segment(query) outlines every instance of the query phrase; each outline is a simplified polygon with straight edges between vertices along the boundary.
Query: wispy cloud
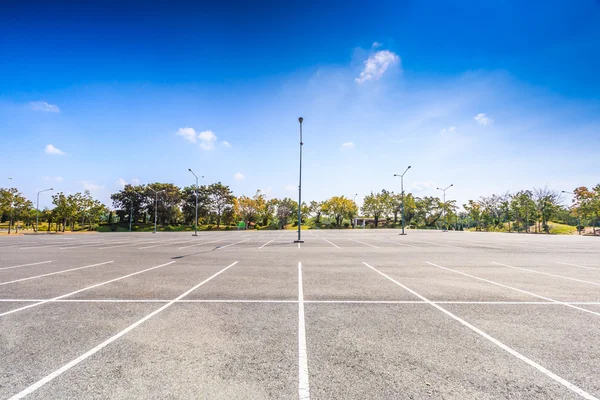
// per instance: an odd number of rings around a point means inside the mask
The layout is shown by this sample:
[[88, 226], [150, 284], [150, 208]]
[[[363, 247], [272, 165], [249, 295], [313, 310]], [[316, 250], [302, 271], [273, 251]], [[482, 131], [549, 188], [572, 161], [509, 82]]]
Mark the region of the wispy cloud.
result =
[[[212, 130], [208, 130], [197, 133], [195, 129], [190, 127], [185, 127], [183, 128], [179, 128], [176, 134], [182, 137], [187, 141], [191, 143], [199, 143], [200, 147], [205, 150], [213, 150], [217, 141], [217, 137]], [[232, 146], [227, 142], [223, 142], [223, 145], [227, 147]]]
[[374, 48], [374, 49], [382, 46], [382, 44], [376, 41], [374, 43], [373, 41], [372, 48]]
[[451, 134], [456, 132], [456, 128], [452, 126], [451, 127], [442, 129], [440, 132], [442, 134]]
[[474, 118], [475, 121], [481, 125], [485, 126], [490, 125], [493, 123], [493, 119], [489, 118], [485, 113], [478, 113]]
[[45, 148], [45, 152], [46, 154], [55, 155], [65, 155], [67, 154], [53, 145], [52, 144], [48, 144]]
[[176, 134], [183, 137], [186, 140], [191, 143], [196, 143], [197, 141], [197, 137], [196, 132], [194, 128], [186, 127], [182, 128], [179, 128]]
[[134, 178], [129, 182], [122, 178], [119, 178], [115, 183], [116, 185], [122, 189], [128, 184], [135, 185], [139, 185], [139, 181], [140, 182], [138, 178]]
[[206, 150], [210, 150], [214, 149], [217, 138], [213, 131], [209, 130], [208, 130], [201, 132], [198, 136], [199, 141], [200, 139], [200, 147]]
[[48, 112], [57, 113], [61, 112], [58, 106], [51, 104], [48, 103], [44, 101], [37, 101], [35, 102], [30, 102], [29, 104], [32, 110], [37, 111]]
[[299, 188], [298, 187], [294, 185], [291, 185], [287, 184], [289, 185], [284, 185], [284, 189], [287, 191], [295, 191]]
[[422, 182], [417, 182], [413, 183], [411, 187], [413, 191], [417, 192], [421, 192], [427, 190], [433, 189], [437, 186], [434, 182], [430, 181], [426, 181]]
[[357, 78], [355, 78], [355, 81], [360, 84], [366, 81], [380, 79], [381, 77], [391, 65], [399, 64], [401, 58], [395, 53], [388, 50], [382, 50], [376, 52], [370, 56], [368, 58], [364, 63], [365, 65], [363, 70]]
[[222, 141], [221, 144], [225, 147], [230, 148], [233, 146], [227, 141]]
[[352, 142], [346, 142], [342, 144], [342, 148], [347, 149], [354, 148], [355, 146], [356, 145]]
[[104, 186], [98, 185], [93, 183], [85, 180], [81, 182], [85, 190], [94, 191], [96, 191], [104, 188]]
[[240, 181], [245, 179], [245, 176], [241, 173], [239, 172], [234, 175], [235, 179], [235, 180]]

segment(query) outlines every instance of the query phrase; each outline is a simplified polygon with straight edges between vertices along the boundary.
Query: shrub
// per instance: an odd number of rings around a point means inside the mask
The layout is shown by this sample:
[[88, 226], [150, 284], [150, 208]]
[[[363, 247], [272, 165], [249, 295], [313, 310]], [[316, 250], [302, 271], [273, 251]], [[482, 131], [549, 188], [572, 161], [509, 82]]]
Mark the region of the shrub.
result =
[[345, 222], [344, 225], [345, 228], [349, 228], [350, 224], [347, 222]]
[[213, 229], [213, 225], [209, 225], [211, 224], [207, 225], [206, 230], [212, 230]]
[[254, 230], [261, 230], [261, 226], [257, 224], [256, 224], [254, 228], [256, 229]]

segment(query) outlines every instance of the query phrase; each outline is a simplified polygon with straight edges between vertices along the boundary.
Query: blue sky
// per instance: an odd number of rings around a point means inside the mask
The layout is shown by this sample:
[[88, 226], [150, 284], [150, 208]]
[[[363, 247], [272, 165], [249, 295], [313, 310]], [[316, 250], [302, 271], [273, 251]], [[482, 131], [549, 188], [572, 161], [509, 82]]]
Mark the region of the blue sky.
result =
[[182, 186], [194, 183], [188, 167], [205, 176], [202, 183], [224, 182], [238, 194], [252, 195], [259, 188], [272, 197], [297, 197], [298, 153], [298, 116], [304, 117], [303, 198], [318, 200], [341, 194], [358, 197], [383, 188], [399, 191], [400, 183], [393, 175], [412, 165], [405, 178], [405, 188], [419, 196], [436, 194], [435, 186], [456, 185], [447, 194], [461, 204], [480, 195], [546, 186], [561, 190], [583, 185], [592, 186], [600, 182], [600, 2], [595, 0], [572, 1], [478, 1], [286, 2], [264, 1], [254, 5], [235, 1], [196, 3], [172, 1], [157, 5], [150, 2], [46, 2], [24, 1], [3, 4], [0, 16], [0, 139], [2, 154], [0, 176], [13, 176], [13, 184], [34, 200], [36, 191], [50, 187], [70, 193], [87, 189], [110, 206], [109, 196], [125, 182], [171, 182]]

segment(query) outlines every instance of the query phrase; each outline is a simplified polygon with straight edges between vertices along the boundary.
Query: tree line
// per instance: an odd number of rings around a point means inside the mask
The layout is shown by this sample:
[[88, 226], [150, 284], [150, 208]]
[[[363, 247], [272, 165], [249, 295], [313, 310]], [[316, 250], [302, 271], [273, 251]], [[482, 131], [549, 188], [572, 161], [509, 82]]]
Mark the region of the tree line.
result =
[[52, 204], [55, 206], [51, 209], [46, 208], [38, 211], [31, 200], [28, 200], [17, 188], [0, 188], [0, 222], [7, 223], [9, 235], [13, 229], [18, 233], [19, 227], [18, 221], [36, 231], [39, 227], [34, 223], [38, 220], [46, 225], [46, 230], [50, 231], [53, 226], [55, 231], [63, 232], [68, 228], [73, 232], [75, 228], [93, 230], [106, 214], [108, 209], [98, 200], [93, 198], [89, 191], [67, 195], [62, 192], [52, 195]]
[[[558, 222], [581, 228], [600, 224], [600, 183], [591, 189], [581, 187], [574, 189], [571, 207], [563, 206], [565, 193], [545, 188], [537, 188], [510, 193], [495, 194], [467, 201], [460, 210], [455, 200], [443, 201], [434, 196], [417, 197], [410, 192], [404, 195], [383, 189], [365, 196], [360, 209], [354, 200], [343, 196], [334, 196], [323, 201], [312, 201], [301, 204], [302, 223], [315, 228], [355, 227], [356, 222], [367, 228], [400, 227], [403, 210], [406, 227], [490, 230], [495, 231], [550, 232], [550, 222]], [[186, 226], [203, 225], [232, 227], [242, 221], [246, 227], [280, 229], [290, 225], [297, 226], [298, 203], [290, 198], [270, 198], [259, 190], [252, 196], [235, 196], [229, 187], [219, 182], [210, 185], [179, 187], [174, 184], [157, 182], [145, 185], [127, 185], [121, 190], [111, 195], [113, 210], [109, 209], [88, 192], [67, 195], [61, 192], [52, 195], [53, 208], [39, 211], [39, 220], [44, 223], [46, 230], [60, 231], [82, 229], [95, 229], [100, 222], [128, 224], [130, 220], [134, 225], [154, 223], [154, 215], [161, 226]], [[36, 210], [32, 202], [15, 188], [0, 189], [0, 222], [8, 225], [9, 232], [19, 229], [18, 221], [35, 229]], [[198, 204], [198, 221], [194, 220], [196, 200]]]

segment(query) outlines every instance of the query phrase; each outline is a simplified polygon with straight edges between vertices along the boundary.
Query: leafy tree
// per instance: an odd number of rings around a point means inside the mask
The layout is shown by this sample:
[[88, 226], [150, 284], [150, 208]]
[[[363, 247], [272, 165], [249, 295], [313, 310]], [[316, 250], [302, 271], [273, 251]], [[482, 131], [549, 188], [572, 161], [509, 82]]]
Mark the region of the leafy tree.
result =
[[220, 227], [221, 220], [224, 213], [232, 209], [234, 204], [234, 197], [229, 187], [219, 183], [209, 185], [207, 189], [208, 199], [208, 207], [211, 213], [213, 213], [216, 217], [217, 227]]
[[371, 194], [365, 196], [363, 203], [362, 209], [362, 213], [368, 216], [373, 217], [375, 227], [378, 227], [379, 219], [383, 216], [385, 216], [385, 214], [388, 209], [388, 205], [385, 201], [384, 194], [380, 193], [375, 194], [371, 192]]
[[315, 219], [315, 223], [320, 223], [321, 221], [321, 217], [323, 213], [322, 208], [323, 208], [324, 202], [311, 201], [309, 205], [308, 211], [309, 215], [313, 215]]
[[289, 220], [294, 217], [297, 212], [298, 208], [298, 203], [291, 199], [286, 197], [286, 198], [277, 201], [276, 214], [279, 221], [279, 224], [282, 229], [287, 225]]
[[343, 196], [335, 196], [325, 201], [322, 207], [322, 212], [332, 217], [335, 221], [338, 227], [342, 225], [344, 218], [350, 218], [358, 212], [358, 209], [354, 201], [347, 198]]
[[417, 221], [425, 226], [434, 226], [439, 219], [442, 215], [443, 209], [443, 205], [439, 198], [435, 197], [429, 197], [428, 196], [421, 198], [417, 198], [415, 201], [415, 217]]

